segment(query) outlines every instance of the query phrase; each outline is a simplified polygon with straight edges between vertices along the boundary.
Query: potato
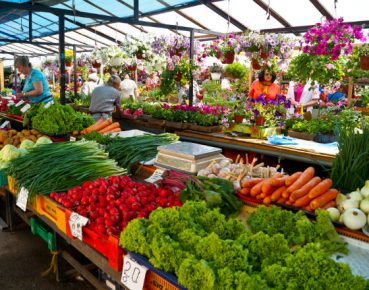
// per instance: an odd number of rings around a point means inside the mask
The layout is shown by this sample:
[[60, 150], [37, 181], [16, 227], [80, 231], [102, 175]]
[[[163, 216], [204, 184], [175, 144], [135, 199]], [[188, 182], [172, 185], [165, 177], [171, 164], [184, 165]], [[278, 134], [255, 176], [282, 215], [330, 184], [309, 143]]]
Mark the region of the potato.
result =
[[13, 144], [13, 139], [12, 138], [9, 138], [5, 139], [3, 143], [4, 145], [9, 144]]
[[33, 135], [29, 136], [28, 140], [29, 138], [31, 141], [36, 142], [37, 140], [36, 136]]
[[39, 134], [40, 133], [36, 130], [32, 129], [31, 131], [30, 129], [30, 134], [35, 135]]
[[0, 142], [3, 142], [7, 137], [7, 132], [4, 130], [0, 130]]
[[28, 130], [22, 130], [22, 134], [25, 136], [29, 136], [30, 135], [30, 131]]

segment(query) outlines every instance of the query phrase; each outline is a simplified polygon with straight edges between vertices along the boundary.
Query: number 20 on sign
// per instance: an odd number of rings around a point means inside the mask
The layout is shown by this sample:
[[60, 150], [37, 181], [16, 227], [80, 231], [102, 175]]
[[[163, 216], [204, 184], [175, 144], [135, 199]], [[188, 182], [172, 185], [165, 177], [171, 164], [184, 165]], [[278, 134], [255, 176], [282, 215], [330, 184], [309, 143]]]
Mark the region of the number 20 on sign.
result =
[[133, 290], [142, 290], [143, 288], [147, 270], [149, 270], [147, 268], [139, 264], [128, 254], [124, 258], [123, 268], [122, 273], [121, 281], [128, 289]]

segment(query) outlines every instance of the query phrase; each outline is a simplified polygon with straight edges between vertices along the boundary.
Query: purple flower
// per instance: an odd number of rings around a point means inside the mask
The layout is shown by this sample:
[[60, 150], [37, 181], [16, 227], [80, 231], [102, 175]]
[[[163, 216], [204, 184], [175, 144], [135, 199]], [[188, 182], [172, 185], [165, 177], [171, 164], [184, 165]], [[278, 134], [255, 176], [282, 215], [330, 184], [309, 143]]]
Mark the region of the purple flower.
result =
[[282, 116], [281, 112], [278, 110], [276, 110], [275, 115], [275, 117], [279, 117]]
[[253, 112], [255, 116], [258, 116], [260, 114], [259, 110], [255, 109], [254, 108]]

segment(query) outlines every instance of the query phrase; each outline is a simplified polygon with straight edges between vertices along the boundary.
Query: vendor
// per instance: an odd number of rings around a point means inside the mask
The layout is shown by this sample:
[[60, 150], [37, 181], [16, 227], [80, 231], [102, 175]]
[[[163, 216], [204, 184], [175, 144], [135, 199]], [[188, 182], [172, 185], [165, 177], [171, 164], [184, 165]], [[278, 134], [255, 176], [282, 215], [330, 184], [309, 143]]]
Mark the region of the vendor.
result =
[[314, 105], [318, 103], [320, 98], [319, 84], [315, 82], [307, 81], [300, 82], [302, 83], [291, 81], [289, 87], [287, 94], [287, 99], [291, 100], [291, 114], [295, 110], [300, 111], [304, 110], [310, 112], [308, 111], [312, 111]]
[[17, 93], [16, 97], [24, 99], [28, 99], [31, 104], [41, 103], [47, 103], [53, 100], [53, 98], [49, 88], [48, 82], [44, 74], [40, 71], [33, 68], [27, 56], [20, 56], [15, 59], [15, 65], [17, 69], [20, 73], [24, 74], [26, 78], [25, 79], [24, 86], [21, 93]]
[[252, 84], [250, 88], [248, 96], [252, 98], [252, 99], [256, 99], [262, 94], [264, 94], [268, 100], [269, 99], [273, 100], [275, 99], [277, 94], [280, 94], [280, 89], [279, 85], [275, 84], [274, 82], [276, 79], [276, 75], [274, 72], [267, 70], [261, 70], [258, 76], [258, 80], [255, 80]]
[[107, 82], [107, 84], [103, 86], [99, 86], [94, 89], [91, 95], [91, 103], [89, 109], [91, 113], [93, 118], [97, 121], [102, 117], [102, 118], [106, 119], [110, 118], [115, 106], [120, 113], [121, 109], [120, 100], [121, 92], [118, 90], [120, 89], [121, 79], [117, 76], [111, 76]]

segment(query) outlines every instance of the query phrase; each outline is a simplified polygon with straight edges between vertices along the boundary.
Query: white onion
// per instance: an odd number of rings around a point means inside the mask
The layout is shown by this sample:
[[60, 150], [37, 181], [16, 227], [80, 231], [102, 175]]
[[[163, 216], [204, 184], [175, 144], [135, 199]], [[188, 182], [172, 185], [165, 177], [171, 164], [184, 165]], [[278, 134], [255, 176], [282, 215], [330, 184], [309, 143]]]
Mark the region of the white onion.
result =
[[369, 197], [369, 181], [368, 179], [365, 183], [364, 187], [362, 188], [361, 188], [360, 192], [361, 194], [364, 198]]
[[358, 230], [365, 226], [367, 222], [366, 214], [359, 209], [355, 208], [351, 208], [349, 209], [343, 213], [343, 221], [346, 227], [353, 230]]
[[325, 210], [329, 211], [328, 212], [332, 221], [338, 221], [340, 217], [340, 213], [338, 209], [334, 207], [331, 207]]
[[349, 194], [348, 193], [348, 197], [347, 195], [348, 199], [357, 200], [357, 201], [361, 201], [363, 198], [360, 192], [359, 193], [359, 189], [356, 190], [358, 191], [354, 191]]
[[364, 213], [369, 214], [369, 199], [363, 199], [360, 203], [360, 208]]
[[338, 206], [338, 209], [342, 212], [344, 212], [349, 209], [354, 208], [358, 208], [359, 206], [359, 201], [350, 199], [348, 199], [344, 201]]

